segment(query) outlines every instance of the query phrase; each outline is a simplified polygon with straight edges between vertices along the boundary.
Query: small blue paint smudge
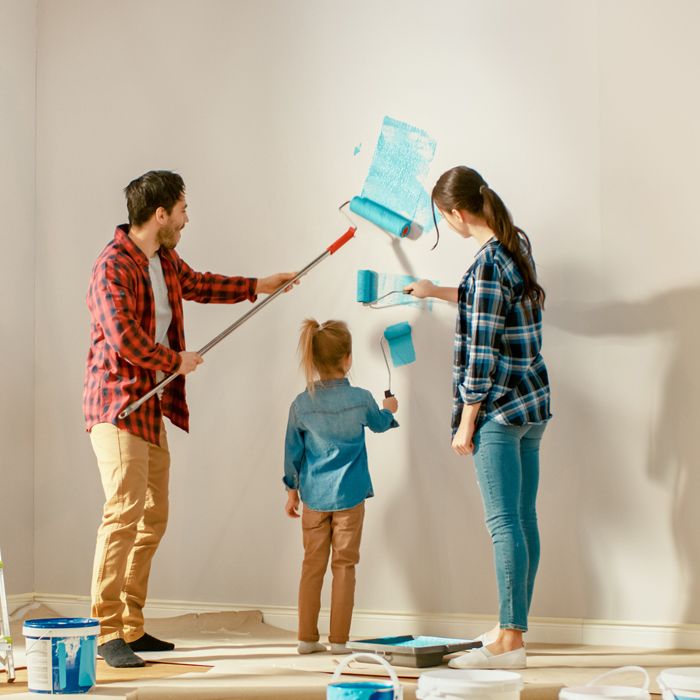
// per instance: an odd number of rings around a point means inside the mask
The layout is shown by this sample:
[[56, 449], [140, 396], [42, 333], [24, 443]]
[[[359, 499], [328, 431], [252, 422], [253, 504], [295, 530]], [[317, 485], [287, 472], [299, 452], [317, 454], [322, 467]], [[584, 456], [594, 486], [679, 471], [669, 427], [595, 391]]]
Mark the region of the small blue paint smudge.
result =
[[360, 153], [362, 147], [362, 143], [359, 144], [359, 145], [354, 148], [354, 156], [358, 155], [358, 153]]

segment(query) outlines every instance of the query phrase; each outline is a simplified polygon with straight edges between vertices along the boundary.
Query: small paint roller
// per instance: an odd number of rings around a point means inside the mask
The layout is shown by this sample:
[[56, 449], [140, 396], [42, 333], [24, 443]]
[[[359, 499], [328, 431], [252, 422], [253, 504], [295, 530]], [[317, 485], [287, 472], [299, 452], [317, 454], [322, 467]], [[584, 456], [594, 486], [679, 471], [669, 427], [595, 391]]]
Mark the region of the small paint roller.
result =
[[[294, 276], [290, 281], [280, 287], [264, 299], [256, 304], [245, 314], [196, 352], [202, 356], [263, 308], [274, 300], [288, 288], [318, 265], [327, 257], [335, 253], [355, 235], [357, 229], [353, 224], [347, 231], [329, 246], [319, 255]], [[119, 414], [119, 419], [124, 419], [137, 409], [145, 402], [154, 396], [179, 375], [175, 373], [165, 378], [147, 393], [129, 406]]]
[[373, 306], [379, 301], [393, 294], [411, 294], [403, 290], [392, 290], [378, 298], [378, 273], [371, 270], [358, 270], [357, 275], [357, 290], [356, 297], [357, 301], [368, 306]]
[[385, 392], [385, 397], [394, 396], [391, 392], [391, 372], [384, 347], [384, 341], [388, 344], [394, 366], [398, 367], [415, 361], [416, 357], [412, 341], [412, 332], [410, 324], [406, 322], [402, 322], [388, 327], [384, 331], [380, 341], [380, 345], [387, 369], [389, 377], [389, 388]]
[[350, 200], [350, 210], [385, 231], [398, 237], [404, 237], [408, 235], [411, 225], [411, 221], [370, 199], [356, 196]]

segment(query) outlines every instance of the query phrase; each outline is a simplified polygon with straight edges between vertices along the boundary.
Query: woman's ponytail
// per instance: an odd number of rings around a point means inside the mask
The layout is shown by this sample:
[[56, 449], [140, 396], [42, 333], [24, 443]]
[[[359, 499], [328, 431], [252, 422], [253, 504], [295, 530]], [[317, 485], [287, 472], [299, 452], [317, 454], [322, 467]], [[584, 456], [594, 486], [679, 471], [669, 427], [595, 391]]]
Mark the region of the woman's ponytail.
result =
[[[484, 183], [479, 190], [483, 198], [483, 215], [487, 224], [494, 232], [497, 238], [506, 248], [514, 259], [523, 278], [525, 295], [544, 308], [545, 294], [544, 289], [538, 284], [532, 262], [530, 241], [526, 234], [514, 225], [510, 213], [499, 195]], [[527, 254], [523, 253], [523, 244], [524, 244]]]
[[442, 211], [464, 210], [482, 217], [498, 239], [507, 249], [515, 261], [523, 279], [524, 295], [540, 306], [544, 307], [545, 295], [544, 289], [538, 284], [531, 256], [531, 245], [526, 233], [514, 225], [510, 213], [497, 193], [491, 189], [478, 172], [464, 166], [458, 166], [442, 174], [432, 190], [432, 202]]

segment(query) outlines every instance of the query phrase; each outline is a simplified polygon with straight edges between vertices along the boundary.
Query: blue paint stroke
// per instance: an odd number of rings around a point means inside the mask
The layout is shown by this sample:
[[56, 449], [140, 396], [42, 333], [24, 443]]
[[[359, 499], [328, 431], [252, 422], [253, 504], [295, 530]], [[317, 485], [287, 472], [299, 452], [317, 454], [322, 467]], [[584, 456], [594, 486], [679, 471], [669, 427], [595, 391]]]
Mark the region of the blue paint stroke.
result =
[[409, 294], [401, 293], [404, 287], [419, 279], [409, 275], [402, 275], [376, 272], [372, 270], [358, 270], [357, 278], [356, 301], [363, 303], [373, 303], [382, 296], [391, 292], [397, 292], [377, 302], [373, 308], [380, 308], [399, 305], [417, 306], [427, 310], [432, 310], [432, 299], [419, 299]]
[[424, 182], [435, 153], [436, 141], [423, 130], [387, 116], [384, 118], [379, 138], [362, 192], [362, 197], [369, 199], [414, 222], [425, 232], [433, 229], [433, 223], [429, 196], [424, 187]]
[[412, 341], [411, 330], [411, 326], [406, 322], [402, 322], [388, 327], [384, 330], [384, 337], [389, 345], [393, 366], [398, 367], [414, 362], [416, 358], [415, 351]]
[[359, 144], [359, 145], [354, 148], [354, 156], [358, 155], [360, 152], [362, 147], [362, 143]]

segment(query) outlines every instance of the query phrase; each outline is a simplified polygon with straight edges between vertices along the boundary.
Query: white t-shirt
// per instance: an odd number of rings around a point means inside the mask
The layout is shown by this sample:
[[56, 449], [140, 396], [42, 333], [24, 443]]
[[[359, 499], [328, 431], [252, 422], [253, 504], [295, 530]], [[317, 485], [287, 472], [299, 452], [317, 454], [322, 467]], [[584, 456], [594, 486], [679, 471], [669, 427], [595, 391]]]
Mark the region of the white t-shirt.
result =
[[[161, 264], [160, 257], [157, 252], [154, 256], [149, 259], [149, 274], [151, 282], [155, 305], [155, 317], [156, 321], [155, 336], [155, 342], [170, 348], [167, 336], [168, 330], [172, 320], [172, 312], [168, 296], [168, 292]], [[165, 376], [163, 372], [159, 370], [156, 373], [156, 381], [160, 382]]]

